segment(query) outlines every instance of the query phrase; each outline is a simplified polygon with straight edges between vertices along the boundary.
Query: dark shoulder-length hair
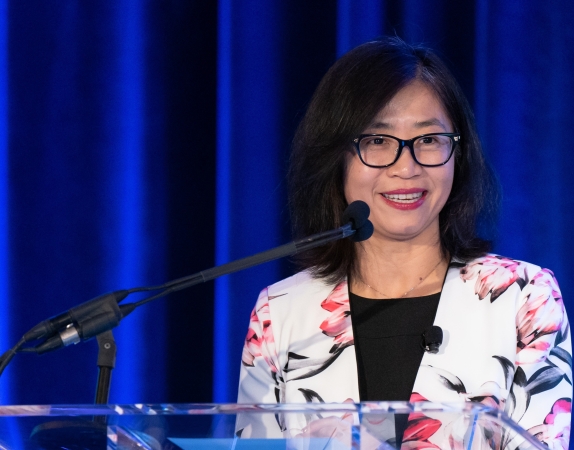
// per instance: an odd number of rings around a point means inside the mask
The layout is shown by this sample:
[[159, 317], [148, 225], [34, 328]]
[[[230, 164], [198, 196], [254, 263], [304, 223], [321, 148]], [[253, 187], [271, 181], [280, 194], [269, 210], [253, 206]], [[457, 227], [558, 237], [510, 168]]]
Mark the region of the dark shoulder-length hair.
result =
[[[417, 79], [433, 90], [442, 103], [456, 131], [461, 134], [461, 141], [455, 153], [455, 170], [452, 191], [439, 216], [441, 245], [444, 253], [455, 259], [468, 261], [489, 251], [491, 242], [478, 237], [477, 230], [478, 223], [494, 224], [499, 199], [497, 182], [484, 158], [476, 130], [472, 111], [460, 87], [443, 62], [428, 48], [409, 45], [397, 38], [387, 38], [363, 44], [347, 53], [332, 66], [320, 83], [294, 138], [289, 171], [289, 201], [294, 237], [302, 237], [341, 226], [341, 216], [347, 205], [344, 193], [344, 182], [349, 152], [354, 152], [352, 140], [363, 132], [381, 108], [385, 106], [399, 90]], [[335, 282], [354, 272], [356, 256], [355, 244], [346, 239], [308, 251], [296, 258], [302, 269], [310, 269], [314, 276]]]

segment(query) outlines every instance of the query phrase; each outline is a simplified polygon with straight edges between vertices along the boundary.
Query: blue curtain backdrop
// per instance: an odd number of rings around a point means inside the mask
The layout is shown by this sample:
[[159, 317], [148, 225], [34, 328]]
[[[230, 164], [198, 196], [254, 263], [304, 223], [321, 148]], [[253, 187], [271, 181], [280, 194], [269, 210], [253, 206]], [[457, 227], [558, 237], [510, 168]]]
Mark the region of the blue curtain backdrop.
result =
[[[436, 49], [450, 65], [474, 107], [485, 150], [500, 176], [504, 197], [496, 251], [549, 267], [556, 273], [572, 318], [574, 314], [574, 283], [568, 258], [574, 251], [569, 232], [574, 226], [574, 158], [570, 146], [570, 123], [574, 114], [574, 30], [569, 22], [574, 15], [574, 3], [527, 0], [434, 0], [343, 0], [328, 2], [248, 0], [94, 1], [0, 0], [0, 345], [7, 350], [35, 323], [104, 292], [137, 285], [158, 284], [289, 241], [285, 177], [291, 137], [319, 80], [338, 55], [363, 42], [384, 34], [397, 35], [410, 42], [422, 42]], [[227, 402], [235, 399], [241, 349], [251, 308], [261, 288], [293, 272], [289, 261], [279, 261], [182, 292], [135, 311], [114, 331], [118, 344], [118, 363], [113, 375], [111, 402]], [[90, 403], [96, 383], [96, 345], [93, 341], [41, 356], [18, 354], [0, 379], [0, 403]]]

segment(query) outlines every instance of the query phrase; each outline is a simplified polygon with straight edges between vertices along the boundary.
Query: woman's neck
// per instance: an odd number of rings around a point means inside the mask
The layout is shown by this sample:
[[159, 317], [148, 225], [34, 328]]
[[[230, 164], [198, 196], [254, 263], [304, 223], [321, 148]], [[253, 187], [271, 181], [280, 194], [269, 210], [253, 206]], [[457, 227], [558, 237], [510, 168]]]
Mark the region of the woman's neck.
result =
[[355, 273], [350, 275], [350, 291], [363, 297], [380, 299], [422, 296], [440, 292], [448, 266], [448, 259], [443, 253], [438, 238], [433, 242], [401, 241], [390, 241], [382, 239], [372, 239], [357, 245], [357, 261]]

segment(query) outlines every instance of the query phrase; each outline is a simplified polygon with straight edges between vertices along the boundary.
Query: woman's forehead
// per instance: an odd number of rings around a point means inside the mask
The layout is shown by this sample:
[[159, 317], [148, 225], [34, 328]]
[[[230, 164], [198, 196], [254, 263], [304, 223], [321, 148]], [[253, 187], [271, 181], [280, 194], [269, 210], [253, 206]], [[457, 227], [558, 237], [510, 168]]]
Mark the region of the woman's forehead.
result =
[[388, 131], [398, 126], [407, 126], [413, 129], [426, 129], [431, 127], [435, 127], [448, 132], [452, 127], [451, 121], [447, 112], [437, 94], [429, 87], [421, 82], [413, 82], [403, 88], [396, 93], [387, 104], [382, 107], [368, 124], [367, 129], [380, 132]]

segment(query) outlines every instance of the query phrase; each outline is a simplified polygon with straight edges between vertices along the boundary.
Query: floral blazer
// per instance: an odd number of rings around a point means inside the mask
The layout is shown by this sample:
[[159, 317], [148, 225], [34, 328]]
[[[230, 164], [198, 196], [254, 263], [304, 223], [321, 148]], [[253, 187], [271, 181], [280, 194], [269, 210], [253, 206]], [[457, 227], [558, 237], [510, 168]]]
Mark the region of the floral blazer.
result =
[[[444, 337], [438, 354], [425, 353], [416, 377], [411, 401], [455, 402], [460, 400], [478, 402], [503, 409], [516, 422], [552, 449], [568, 449], [572, 391], [570, 331], [564, 305], [556, 279], [551, 271], [527, 263], [488, 254], [467, 264], [452, 262], [447, 273], [434, 323], [442, 328]], [[302, 272], [262, 290], [253, 311], [243, 351], [238, 403], [287, 403], [359, 401], [358, 380], [347, 281], [334, 285], [312, 278], [308, 272]], [[288, 421], [276, 416], [237, 424], [238, 432], [244, 436], [273, 437], [296, 435], [308, 425], [309, 416]], [[436, 448], [448, 424], [430, 418], [423, 428], [407, 426], [403, 442], [412, 444], [407, 448], [419, 448], [417, 444], [425, 443], [424, 448]], [[508, 442], [498, 446], [512, 448]]]

